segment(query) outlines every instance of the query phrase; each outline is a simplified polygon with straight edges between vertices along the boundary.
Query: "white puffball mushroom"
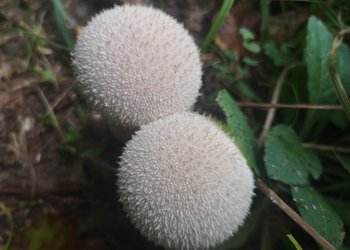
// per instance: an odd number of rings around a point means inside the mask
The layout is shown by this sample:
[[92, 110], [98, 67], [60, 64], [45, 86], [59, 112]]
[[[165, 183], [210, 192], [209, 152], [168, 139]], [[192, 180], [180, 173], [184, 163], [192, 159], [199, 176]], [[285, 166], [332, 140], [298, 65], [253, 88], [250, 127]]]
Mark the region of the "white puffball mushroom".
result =
[[143, 126], [132, 138], [127, 144], [121, 157], [117, 183], [120, 200], [127, 215], [135, 226], [144, 236], [158, 244], [167, 248], [182, 249], [206, 249], [222, 242], [236, 232], [243, 223], [249, 211], [252, 200], [254, 185], [253, 174], [242, 154], [230, 137], [208, 118], [194, 113], [184, 112], [169, 116]]
[[78, 81], [78, 88], [89, 104], [112, 123], [120, 124], [126, 127], [137, 128], [142, 125], [168, 115], [190, 110], [198, 95], [201, 84], [201, 65], [199, 51], [193, 39], [180, 23], [167, 14], [151, 7], [123, 5], [104, 11], [93, 18], [83, 30], [77, 41], [73, 55], [73, 63]]

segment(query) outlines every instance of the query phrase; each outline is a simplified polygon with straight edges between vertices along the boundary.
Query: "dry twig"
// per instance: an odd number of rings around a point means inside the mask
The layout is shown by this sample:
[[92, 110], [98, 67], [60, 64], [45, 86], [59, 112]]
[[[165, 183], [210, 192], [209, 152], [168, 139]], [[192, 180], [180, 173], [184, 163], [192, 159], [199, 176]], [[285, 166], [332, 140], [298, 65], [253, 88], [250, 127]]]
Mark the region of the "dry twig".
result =
[[[272, 124], [275, 115], [276, 109], [277, 108], [272, 108], [270, 109], [269, 109], [263, 126], [262, 130], [258, 138], [258, 145], [261, 147], [269, 130]], [[281, 90], [287, 74], [291, 67], [291, 65], [290, 65], [286, 67], [285, 67], [279, 76], [272, 97], [271, 104], [277, 104], [278, 102]]]
[[313, 109], [332, 110], [343, 110], [343, 107], [339, 105], [329, 105], [309, 104], [279, 104], [265, 103], [245, 102], [236, 102], [238, 106], [242, 107], [257, 108], [265, 109], [268, 108], [276, 108], [274, 109], [281, 108], [301, 109]]
[[256, 179], [255, 182], [256, 186], [274, 203], [278, 206], [292, 219], [301, 227], [311, 236], [321, 245], [326, 249], [329, 250], [337, 250], [313, 228], [307, 223], [291, 208], [278, 196], [267, 186], [259, 179]]
[[313, 143], [302, 143], [301, 146], [305, 148], [312, 149], [316, 150], [329, 151], [340, 153], [350, 153], [350, 148], [338, 146], [330, 145], [324, 145]]

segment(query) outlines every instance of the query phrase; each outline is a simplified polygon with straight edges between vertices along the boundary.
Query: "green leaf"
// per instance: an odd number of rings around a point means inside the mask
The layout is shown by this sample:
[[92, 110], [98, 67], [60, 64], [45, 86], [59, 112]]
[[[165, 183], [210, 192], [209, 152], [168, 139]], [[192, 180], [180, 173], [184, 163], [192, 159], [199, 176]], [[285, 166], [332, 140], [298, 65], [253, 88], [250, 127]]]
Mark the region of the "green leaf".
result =
[[257, 66], [258, 64], [258, 62], [257, 61], [253, 59], [248, 57], [244, 57], [243, 60], [244, 63], [250, 66]]
[[280, 48], [280, 49], [272, 42], [266, 42], [264, 45], [264, 50], [265, 54], [273, 60], [275, 65], [280, 66], [285, 66], [288, 62], [291, 59], [292, 55], [288, 47], [283, 45]]
[[252, 88], [251, 88], [245, 83], [241, 81], [237, 83], [237, 87], [243, 95], [249, 99], [249, 100], [258, 101], [259, 101], [259, 97], [256, 94]]
[[307, 39], [307, 43], [305, 51], [305, 57], [308, 70], [308, 81], [309, 99], [310, 103], [319, 104], [326, 104], [335, 103], [337, 100], [336, 95], [331, 82], [329, 70], [330, 60], [330, 52], [332, 47], [333, 37], [328, 31], [325, 25], [315, 17], [313, 16], [309, 19], [307, 28], [308, 32]]
[[223, 52], [226, 58], [227, 57], [230, 61], [234, 62], [236, 61], [236, 57], [235, 53], [228, 49], [227, 49]]
[[340, 217], [318, 192], [311, 187], [307, 186], [292, 186], [291, 189], [293, 197], [300, 212], [303, 219], [309, 224], [321, 235], [336, 248], [339, 248], [342, 244], [345, 235], [342, 228], [343, 224]]
[[316, 179], [321, 175], [322, 168], [318, 158], [313, 152], [301, 147], [300, 142], [295, 133], [290, 127], [283, 125], [277, 125], [271, 129], [267, 135], [265, 142], [265, 154], [264, 158], [267, 171], [269, 177], [287, 184], [307, 184], [309, 173]]
[[77, 105], [74, 109], [75, 112], [79, 118], [80, 121], [84, 123], [86, 123], [88, 120], [90, 114], [90, 110], [87, 106], [81, 105]]
[[240, 149], [247, 160], [249, 166], [253, 168], [258, 175], [261, 176], [263, 172], [258, 166], [259, 158], [259, 152], [255, 137], [250, 127], [247, 122], [245, 117], [233, 99], [227, 91], [223, 90], [224, 91], [220, 91], [216, 100], [220, 106], [223, 110], [227, 118], [227, 122], [230, 129], [234, 138], [235, 143]]
[[[333, 37], [324, 24], [315, 17], [313, 16], [309, 18], [307, 29], [308, 33], [306, 40], [307, 44], [304, 53], [306, 63], [308, 72], [308, 81], [307, 83], [309, 95], [309, 102], [313, 104], [338, 104], [339, 102], [334, 88], [332, 83], [332, 79], [329, 72], [330, 66], [330, 55], [333, 41]], [[345, 88], [349, 91], [350, 79], [349, 70], [347, 69], [350, 62], [350, 51], [343, 43], [338, 48], [335, 60], [335, 67], [339, 73], [340, 72], [339, 76]], [[302, 132], [303, 137], [313, 130], [316, 122], [321, 129], [316, 130], [319, 134], [322, 130], [321, 125], [325, 127], [325, 121], [327, 121], [331, 112], [327, 111], [309, 110], [307, 116], [304, 128]]]
[[44, 82], [53, 82], [57, 81], [57, 79], [55, 73], [51, 70], [43, 70], [41, 73], [41, 80]]
[[244, 27], [242, 27], [239, 29], [239, 33], [240, 33], [242, 37], [245, 42], [248, 41], [250, 41], [254, 39], [255, 37], [254, 33], [250, 30]]
[[77, 140], [79, 137], [79, 131], [78, 127], [71, 125], [70, 125], [67, 130], [64, 134], [64, 138], [63, 138], [66, 143], [71, 143], [77, 141]]
[[218, 72], [222, 74], [226, 74], [227, 72], [227, 70], [225, 66], [221, 64], [214, 64], [212, 65], [213, 69], [217, 70]]
[[244, 42], [243, 45], [245, 48], [253, 53], [258, 53], [262, 50], [261, 49], [260, 45], [254, 42]]

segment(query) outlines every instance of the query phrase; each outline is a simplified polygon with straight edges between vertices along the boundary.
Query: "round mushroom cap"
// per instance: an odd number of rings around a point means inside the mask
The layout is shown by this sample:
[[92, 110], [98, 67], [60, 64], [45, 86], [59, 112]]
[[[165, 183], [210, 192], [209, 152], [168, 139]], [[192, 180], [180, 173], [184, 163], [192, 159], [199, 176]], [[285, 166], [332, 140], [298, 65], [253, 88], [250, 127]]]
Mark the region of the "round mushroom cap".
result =
[[127, 144], [120, 161], [117, 183], [120, 200], [127, 215], [135, 226], [144, 236], [158, 244], [170, 249], [206, 249], [222, 242], [236, 232], [243, 223], [249, 211], [252, 200], [254, 185], [253, 175], [245, 159], [230, 137], [208, 118], [194, 113], [185, 112], [172, 115], [143, 126]]
[[123, 5], [104, 11], [93, 18], [83, 30], [77, 41], [73, 55], [73, 63], [78, 81], [78, 88], [89, 104], [111, 122], [121, 124], [126, 127], [137, 128], [142, 125], [174, 113], [190, 110], [198, 95], [201, 84], [201, 65], [199, 51], [194, 41], [182, 24], [178, 23], [175, 19], [159, 10], [149, 7]]

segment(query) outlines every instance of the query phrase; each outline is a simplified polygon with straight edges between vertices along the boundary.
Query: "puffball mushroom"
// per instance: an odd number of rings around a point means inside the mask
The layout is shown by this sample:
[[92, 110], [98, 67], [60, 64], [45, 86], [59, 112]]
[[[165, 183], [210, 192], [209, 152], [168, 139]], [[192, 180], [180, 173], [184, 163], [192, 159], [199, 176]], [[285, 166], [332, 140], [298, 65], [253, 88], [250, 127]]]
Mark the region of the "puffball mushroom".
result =
[[184, 112], [166, 117], [141, 127], [127, 144], [121, 157], [117, 182], [120, 200], [127, 215], [135, 226], [144, 236], [158, 244], [167, 248], [182, 249], [205, 249], [220, 243], [236, 232], [248, 214], [252, 200], [254, 186], [253, 175], [245, 159], [230, 137], [226, 134], [214, 123], [206, 117], [194, 113]]
[[112, 123], [120, 124], [126, 127], [137, 128], [141, 125], [174, 113], [190, 110], [198, 95], [201, 84], [201, 66], [198, 48], [186, 29], [173, 18], [159, 10], [150, 7], [125, 5], [117, 6], [112, 9], [104, 11], [92, 19], [84, 29], [77, 41], [73, 55], [73, 63], [78, 81], [78, 88], [89, 104], [93, 107]]

